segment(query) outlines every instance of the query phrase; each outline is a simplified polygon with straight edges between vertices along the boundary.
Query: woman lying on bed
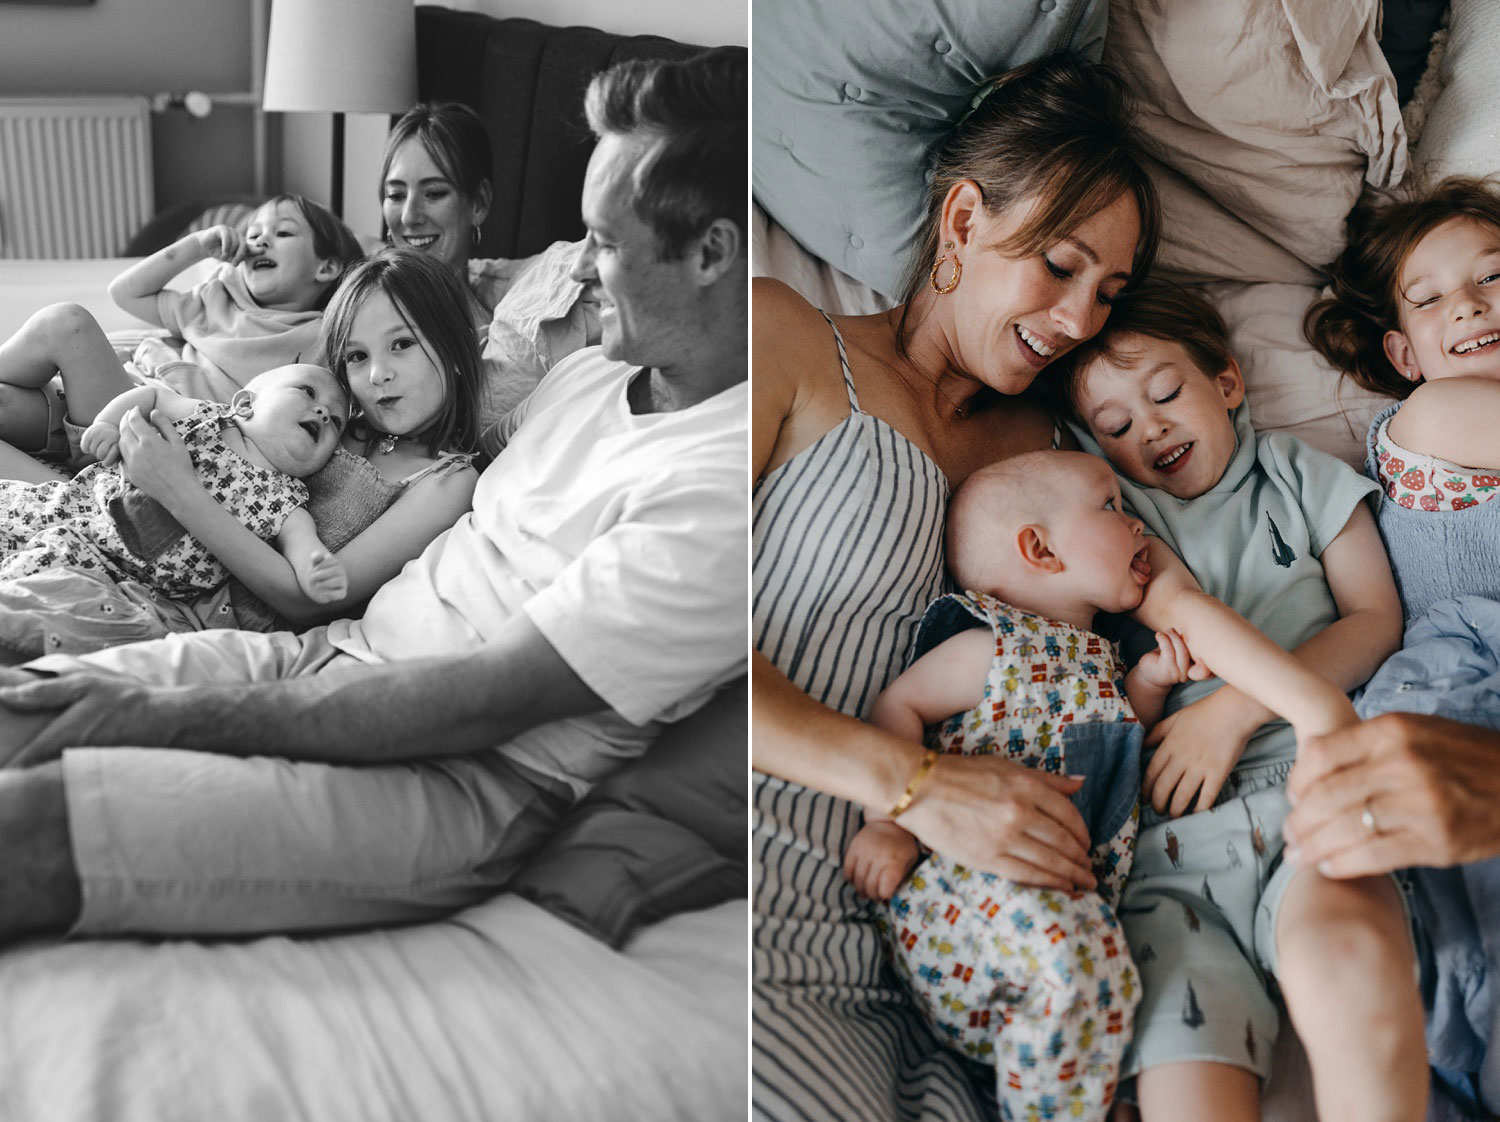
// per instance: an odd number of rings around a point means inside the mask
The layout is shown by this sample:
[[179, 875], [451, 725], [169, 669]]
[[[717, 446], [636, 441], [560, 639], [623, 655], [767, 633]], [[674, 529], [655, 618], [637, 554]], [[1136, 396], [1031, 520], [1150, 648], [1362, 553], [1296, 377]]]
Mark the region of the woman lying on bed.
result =
[[[1157, 238], [1157, 200], [1140, 166], [1123, 88], [1113, 75], [1059, 55], [1010, 71], [955, 130], [937, 152], [922, 244], [905, 289], [907, 301], [886, 314], [831, 320], [777, 282], [756, 282], [754, 326], [754, 759], [756, 783], [753, 1078], [756, 1107], [765, 1118], [890, 1117], [897, 1102], [934, 1119], [980, 1119], [989, 1115], [956, 1058], [937, 1044], [884, 962], [875, 922], [840, 871], [845, 846], [860, 823], [859, 805], [895, 806], [923, 761], [923, 748], [858, 720], [899, 668], [919, 614], [945, 584], [941, 529], [948, 492], [979, 466], [1054, 442], [1053, 419], [1008, 397], [1026, 389], [1054, 358], [1099, 332], [1115, 297], [1149, 268]], [[1068, 799], [1076, 783], [992, 757], [942, 757], [902, 821], [925, 844], [1024, 883], [1065, 888], [1089, 884], [1081, 818]]]
[[311, 510], [321, 538], [348, 573], [347, 593], [333, 603], [316, 603], [298, 587], [276, 553], [225, 511], [197, 481], [186, 448], [171, 427], [133, 412], [121, 423], [120, 450], [127, 479], [164, 509], [159, 513], [199, 539], [237, 579], [207, 600], [185, 605], [159, 599], [142, 587], [64, 568], [0, 583], [0, 649], [21, 660], [47, 653], [75, 653], [207, 626], [273, 630], [346, 615], [468, 509], [478, 473], [471, 465], [477, 441], [479, 359], [461, 282], [451, 270], [413, 250], [388, 247], [350, 271], [327, 306], [320, 341], [336, 377], [349, 389], [356, 406], [341, 447], [327, 467], [308, 480]]

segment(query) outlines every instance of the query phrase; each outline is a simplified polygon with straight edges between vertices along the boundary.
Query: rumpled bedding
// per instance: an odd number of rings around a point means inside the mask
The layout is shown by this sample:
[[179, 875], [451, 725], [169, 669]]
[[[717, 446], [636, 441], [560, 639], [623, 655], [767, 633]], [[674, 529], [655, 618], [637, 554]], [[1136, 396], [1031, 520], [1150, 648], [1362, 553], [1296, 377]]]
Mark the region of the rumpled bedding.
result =
[[[1500, 1004], [1496, 1000], [1494, 979], [1500, 975], [1500, 858], [1451, 869], [1414, 868], [1410, 873], [1423, 969], [1424, 998], [1430, 1012], [1427, 1031], [1429, 1056], [1434, 1064], [1454, 1071], [1477, 1073], [1481, 1096], [1490, 1111], [1500, 1111], [1500, 1049], [1493, 1046], [1500, 1036]], [[1355, 703], [1361, 717], [1392, 711], [1437, 715], [1487, 728], [1500, 729], [1500, 601], [1467, 595], [1440, 601], [1408, 625], [1403, 646], [1380, 667]]]
[[110, 942], [28, 944], [0, 955], [0, 1118], [29, 1122], [491, 1122], [497, 1119], [668, 1122], [743, 1120], [747, 1093], [744, 1001], [746, 904], [741, 900], [682, 914], [636, 932], [618, 952], [525, 900], [505, 894], [441, 923], [325, 939], [268, 938], [237, 944]]

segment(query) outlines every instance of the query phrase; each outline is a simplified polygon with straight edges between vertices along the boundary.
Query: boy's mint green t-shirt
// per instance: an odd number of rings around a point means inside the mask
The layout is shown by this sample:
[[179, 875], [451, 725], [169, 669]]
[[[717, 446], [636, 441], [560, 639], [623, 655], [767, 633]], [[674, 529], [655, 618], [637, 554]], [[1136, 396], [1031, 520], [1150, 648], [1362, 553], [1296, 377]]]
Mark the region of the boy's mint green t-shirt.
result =
[[[1208, 493], [1185, 501], [1117, 475], [1127, 507], [1179, 555], [1205, 591], [1234, 609], [1285, 650], [1294, 649], [1340, 617], [1319, 557], [1342, 530], [1360, 501], [1379, 494], [1379, 486], [1338, 459], [1283, 433], [1255, 434], [1246, 405], [1232, 412], [1238, 445], [1222, 478]], [[1263, 726], [1247, 746], [1239, 767], [1293, 759], [1296, 745], [1289, 726], [1279, 720]], [[1175, 686], [1166, 702], [1168, 715], [1211, 693], [1223, 683], [1217, 678]], [[1086, 451], [1102, 456], [1100, 448], [1084, 428], [1073, 426]]]

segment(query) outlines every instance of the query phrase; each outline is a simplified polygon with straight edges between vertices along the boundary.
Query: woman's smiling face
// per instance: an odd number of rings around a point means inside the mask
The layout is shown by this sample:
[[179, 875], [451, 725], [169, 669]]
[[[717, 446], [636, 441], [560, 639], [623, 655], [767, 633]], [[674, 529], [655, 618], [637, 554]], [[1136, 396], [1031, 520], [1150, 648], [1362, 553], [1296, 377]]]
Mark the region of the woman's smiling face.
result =
[[394, 244], [412, 246], [461, 270], [472, 253], [474, 229], [482, 223], [487, 211], [485, 200], [466, 198], [441, 168], [419, 138], [412, 137], [401, 143], [393, 153], [382, 189], [382, 213]]
[[[1113, 300], [1129, 281], [1139, 240], [1140, 222], [1134, 198], [1125, 193], [1041, 251], [1019, 257], [1010, 256], [1001, 245], [1021, 228], [1031, 209], [1022, 203], [994, 215], [978, 210], [961, 251], [964, 272], [954, 292], [939, 298], [938, 306], [948, 312], [948, 365], [1006, 395], [1022, 392], [1049, 363], [1103, 328]], [[938, 284], [948, 282], [947, 265], [939, 271]]]

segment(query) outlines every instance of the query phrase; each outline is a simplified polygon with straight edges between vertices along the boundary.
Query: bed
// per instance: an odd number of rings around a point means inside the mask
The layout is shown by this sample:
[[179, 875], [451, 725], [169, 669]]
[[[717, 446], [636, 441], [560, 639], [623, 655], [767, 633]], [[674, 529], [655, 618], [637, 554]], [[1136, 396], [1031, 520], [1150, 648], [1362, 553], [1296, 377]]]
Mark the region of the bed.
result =
[[[0, 1118], [45, 1122], [302, 1119], [314, 1122], [528, 1119], [742, 1119], [746, 1100], [744, 791], [746, 694], [739, 684], [663, 735], [648, 754], [595, 788], [513, 890], [437, 924], [307, 939], [269, 938], [230, 943], [117, 941], [35, 942], [0, 952]], [[577, 203], [591, 140], [581, 118], [581, 92], [591, 74], [621, 58], [685, 55], [696, 49], [676, 42], [419, 6], [417, 13], [422, 97], [469, 101], [489, 121], [496, 152], [495, 200], [480, 250], [487, 256], [521, 258], [582, 235]], [[77, 299], [119, 331], [141, 326], [113, 309], [103, 289], [122, 261], [0, 263], [0, 330], [9, 331], [44, 302]]]
[[[1394, 189], [1410, 175], [1500, 172], [1500, 112], [1492, 95], [1500, 44], [1500, 10], [1479, 0], [1323, 3], [1314, 0], [1224, 0], [1211, 6], [1180, 0], [1044, 0], [1038, 4], [932, 0], [919, 8], [890, 0], [825, 4], [814, 13], [775, 1], [756, 7], [752, 271], [784, 281], [829, 312], [868, 313], [891, 306], [918, 224], [926, 151], [959, 115], [983, 79], [1050, 50], [1071, 49], [1115, 65], [1136, 95], [1165, 215], [1158, 273], [1202, 288], [1225, 315], [1257, 428], [1290, 432], [1362, 469], [1368, 421], [1388, 402], [1341, 380], [1302, 338], [1302, 319], [1343, 242], [1345, 217], [1363, 192]], [[1312, 1114], [1308, 1070], [1290, 1031], [1281, 1033], [1265, 1117], [1306, 1118]], [[1448, 1117], [1446, 1105], [1435, 1101], [1432, 1117]]]

